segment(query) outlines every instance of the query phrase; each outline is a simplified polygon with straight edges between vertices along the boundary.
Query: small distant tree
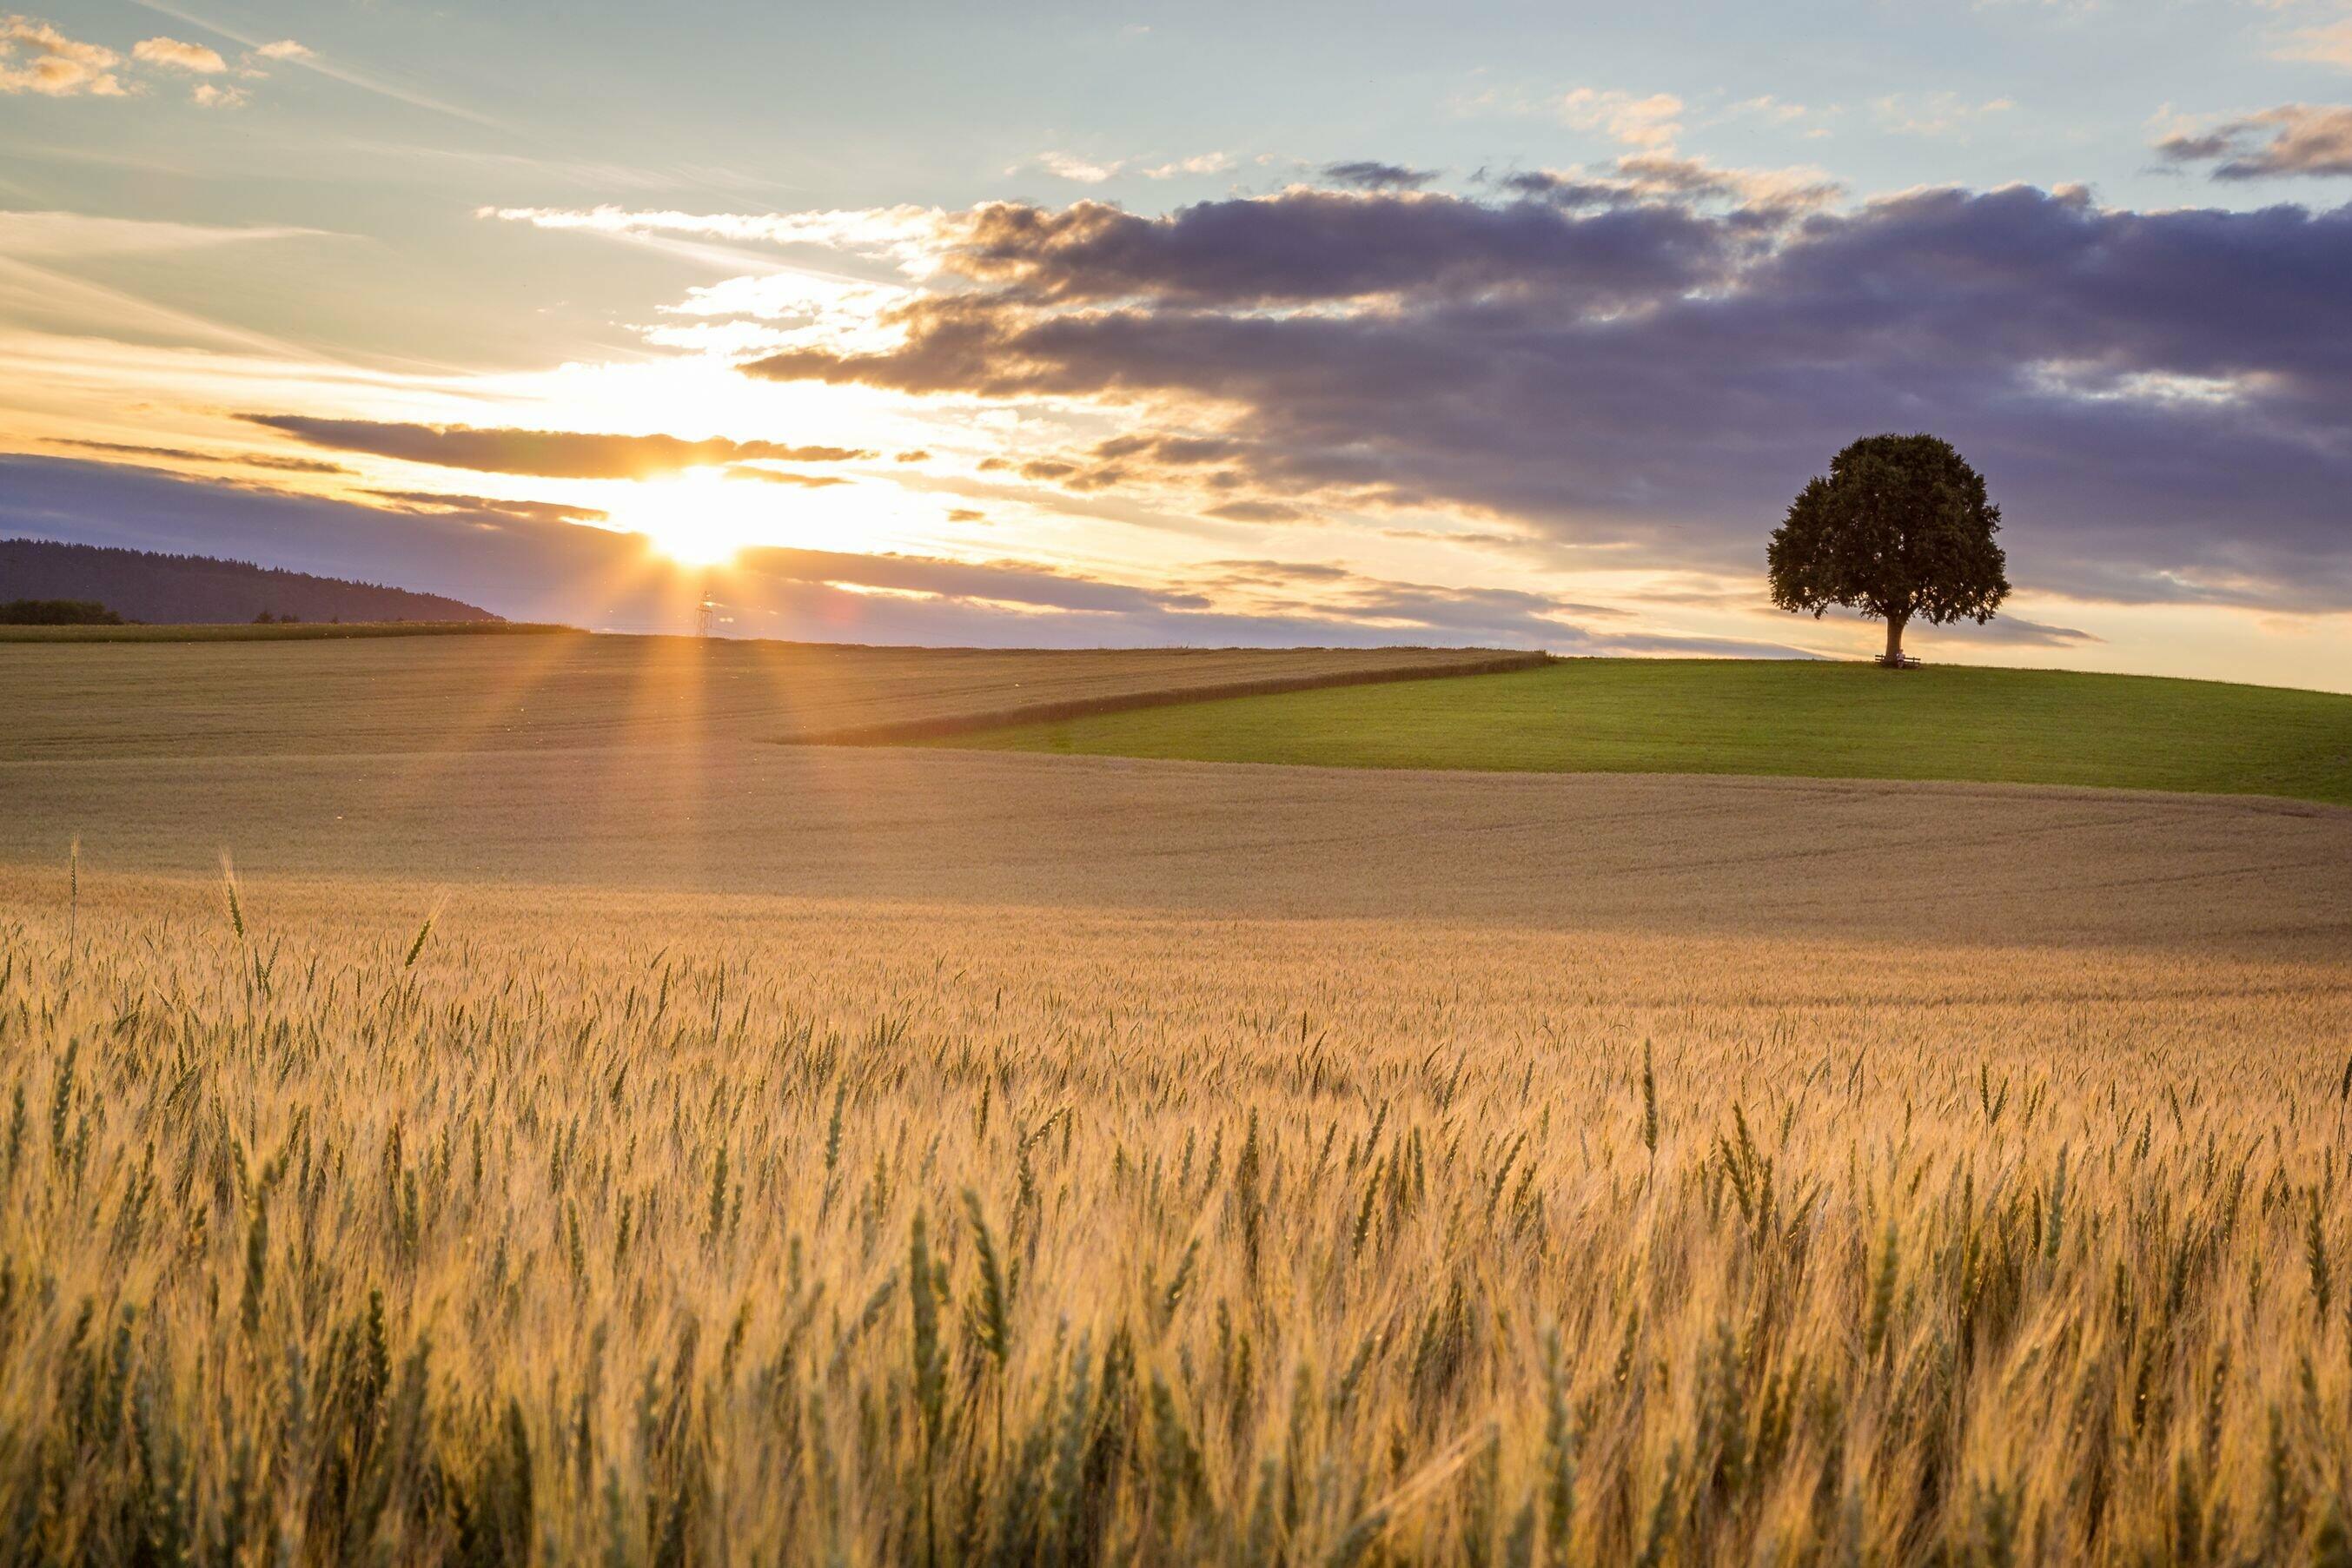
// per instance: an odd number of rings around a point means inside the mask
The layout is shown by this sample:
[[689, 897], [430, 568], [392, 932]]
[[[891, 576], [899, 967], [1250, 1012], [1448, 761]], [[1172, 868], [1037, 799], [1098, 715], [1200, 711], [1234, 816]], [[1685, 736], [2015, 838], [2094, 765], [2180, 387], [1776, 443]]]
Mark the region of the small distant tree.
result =
[[1916, 618], [1938, 626], [1964, 619], [1987, 622], [2009, 591], [2003, 551], [1994, 539], [2001, 511], [1989, 500], [1984, 478], [1948, 443], [1931, 435], [1881, 434], [1856, 440], [1834, 456], [1828, 476], [1812, 478], [1792, 503], [1768, 546], [1768, 569], [1773, 601], [1785, 610], [1821, 616], [1831, 605], [1848, 607], [1886, 622], [1885, 664], [1900, 664], [1904, 628]]

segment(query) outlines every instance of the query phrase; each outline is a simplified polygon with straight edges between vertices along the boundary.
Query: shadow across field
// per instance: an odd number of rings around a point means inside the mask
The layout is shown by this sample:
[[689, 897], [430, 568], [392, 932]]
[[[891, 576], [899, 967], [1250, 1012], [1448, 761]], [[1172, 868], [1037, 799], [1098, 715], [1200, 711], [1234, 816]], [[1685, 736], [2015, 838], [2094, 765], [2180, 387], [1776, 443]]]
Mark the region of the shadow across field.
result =
[[1324, 670], [1310, 668], [1232, 682], [1161, 690], [1129, 690], [1009, 706], [996, 710], [950, 714], [822, 730], [793, 737], [807, 744], [855, 746], [926, 742], [994, 732], [1009, 727], [1045, 724], [1162, 707], [1328, 690], [1339, 687], [1502, 674], [1539, 668], [1552, 661], [1549, 654], [1533, 652], [1505, 652], [1479, 657], [1446, 651], [1429, 651], [1446, 662], [1435, 666], [1403, 662], [1388, 668], [1339, 667]]

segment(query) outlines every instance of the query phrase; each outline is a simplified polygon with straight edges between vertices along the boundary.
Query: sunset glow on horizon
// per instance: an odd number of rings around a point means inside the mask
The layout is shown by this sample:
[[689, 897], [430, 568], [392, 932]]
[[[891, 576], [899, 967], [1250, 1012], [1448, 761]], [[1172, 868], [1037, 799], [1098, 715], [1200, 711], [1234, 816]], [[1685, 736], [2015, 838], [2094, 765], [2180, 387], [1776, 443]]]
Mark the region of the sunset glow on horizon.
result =
[[[940, 12], [916, 29], [847, 16], [764, 20], [689, 6], [657, 43], [601, 6], [556, 29], [500, 10], [335, 12], [257, 3], [217, 14], [94, 0], [17, 30], [0, 65], [1, 533], [225, 554], [453, 594], [517, 618], [682, 630], [617, 554], [646, 547], [687, 570], [734, 562], [734, 632], [960, 643], [1492, 643], [1578, 653], [1855, 656], [1875, 644], [1871, 626], [1782, 615], [1762, 592], [1761, 545], [1791, 496], [1847, 439], [1885, 428], [1946, 434], [1983, 471], [2002, 507], [2016, 594], [1994, 623], [1925, 632], [1937, 660], [2147, 671], [2352, 689], [2352, 126], [2336, 0], [2200, 0], [2158, 21], [2095, 6], [1941, 5], [1897, 40], [1827, 59], [1805, 37], [1852, 33], [1839, 16], [1601, 28], [1516, 9], [1449, 26], [1403, 15], [1356, 72], [1309, 18], [1196, 11], [1011, 20]], [[1025, 62], [1038, 101], [973, 100], [988, 62]], [[748, 67], [782, 50], [806, 80], [780, 102]], [[1171, 108], [1211, 58], [1233, 75], [1231, 96]], [[505, 99], [487, 61], [529, 55], [545, 69]]]

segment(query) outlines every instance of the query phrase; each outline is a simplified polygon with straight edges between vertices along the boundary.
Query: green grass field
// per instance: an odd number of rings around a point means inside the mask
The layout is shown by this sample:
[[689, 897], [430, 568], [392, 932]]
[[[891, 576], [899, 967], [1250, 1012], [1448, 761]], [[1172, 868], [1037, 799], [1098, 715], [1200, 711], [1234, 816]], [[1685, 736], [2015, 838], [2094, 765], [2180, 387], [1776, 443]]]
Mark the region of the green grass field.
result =
[[1139, 758], [1393, 768], [1693, 773], [2014, 782], [2279, 796], [2352, 805], [2352, 696], [2178, 679], [1945, 666], [1897, 674], [1858, 664], [1569, 659], [1535, 671], [1242, 698], [1025, 725], [938, 743], [958, 747]]

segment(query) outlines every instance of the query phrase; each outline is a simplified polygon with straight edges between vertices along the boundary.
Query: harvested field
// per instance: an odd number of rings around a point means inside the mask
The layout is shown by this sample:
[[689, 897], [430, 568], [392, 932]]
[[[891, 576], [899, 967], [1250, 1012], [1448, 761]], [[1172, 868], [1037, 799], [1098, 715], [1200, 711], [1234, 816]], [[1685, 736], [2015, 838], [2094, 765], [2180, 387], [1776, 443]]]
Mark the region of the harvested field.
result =
[[1181, 911], [1199, 915], [1431, 918], [1520, 927], [1818, 935], [1945, 942], [2137, 942], [2307, 956], [2352, 956], [2352, 812], [2285, 802], [1995, 787], [1681, 778], [1438, 774], [1247, 768], [920, 750], [779, 747], [744, 744], [397, 756], [0, 764], [0, 860], [59, 864], [74, 834], [99, 868], [205, 873], [226, 849], [252, 874], [568, 884], [591, 892], [627, 888]]
[[16, 722], [0, 729], [0, 761], [442, 751], [642, 746], [679, 738], [806, 740], [906, 726], [933, 727], [1164, 699], [1169, 694], [1228, 692], [1476, 669], [1540, 658], [1476, 650], [1192, 650], [999, 652], [563, 633], [514, 638], [497, 636], [0, 644], [0, 686], [26, 695]]

